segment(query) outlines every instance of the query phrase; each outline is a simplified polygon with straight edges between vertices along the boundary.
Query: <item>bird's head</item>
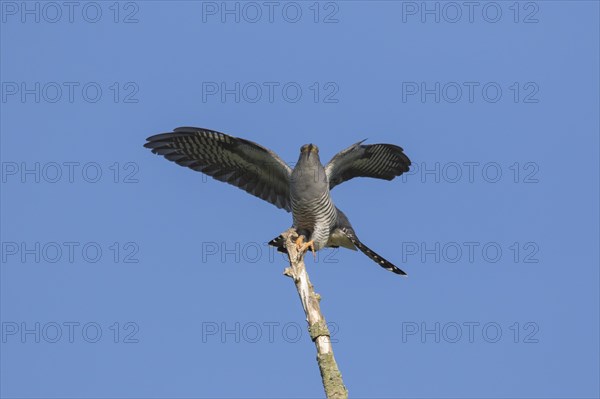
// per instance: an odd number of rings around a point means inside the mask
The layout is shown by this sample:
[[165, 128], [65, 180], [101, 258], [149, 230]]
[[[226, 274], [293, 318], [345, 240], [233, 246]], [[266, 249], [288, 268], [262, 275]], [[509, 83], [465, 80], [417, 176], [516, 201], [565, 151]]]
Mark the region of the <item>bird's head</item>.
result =
[[318, 156], [319, 150], [317, 146], [313, 144], [306, 144], [302, 146], [300, 150], [302, 159], [303, 155], [306, 159], [310, 159], [311, 155], [312, 154], [316, 154], [318, 160]]

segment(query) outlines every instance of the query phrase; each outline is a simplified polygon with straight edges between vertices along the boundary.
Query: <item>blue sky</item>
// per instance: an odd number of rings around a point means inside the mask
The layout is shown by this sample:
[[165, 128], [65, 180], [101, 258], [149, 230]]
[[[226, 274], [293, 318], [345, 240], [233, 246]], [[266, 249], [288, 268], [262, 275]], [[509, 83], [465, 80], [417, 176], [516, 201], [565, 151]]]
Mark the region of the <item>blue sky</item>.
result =
[[202, 126], [252, 140], [275, 150], [286, 162], [295, 163], [301, 144], [319, 144], [323, 161], [359, 139], [401, 145], [414, 164], [410, 173], [391, 182], [358, 178], [335, 188], [332, 199], [349, 217], [362, 241], [409, 273], [406, 279], [385, 271], [359, 252], [326, 250], [306, 263], [334, 337], [334, 350], [351, 397], [484, 398], [599, 397], [599, 91], [599, 5], [592, 1], [486, 2], [462, 3], [379, 1], [262, 3], [163, 1], [45, 3], [1, 1], [1, 12], [1, 291], [0, 396], [10, 398], [321, 397], [324, 393], [295, 286], [281, 274], [287, 262], [264, 244], [291, 225], [291, 215], [237, 189], [175, 165], [141, 147], [146, 137], [182, 126]]

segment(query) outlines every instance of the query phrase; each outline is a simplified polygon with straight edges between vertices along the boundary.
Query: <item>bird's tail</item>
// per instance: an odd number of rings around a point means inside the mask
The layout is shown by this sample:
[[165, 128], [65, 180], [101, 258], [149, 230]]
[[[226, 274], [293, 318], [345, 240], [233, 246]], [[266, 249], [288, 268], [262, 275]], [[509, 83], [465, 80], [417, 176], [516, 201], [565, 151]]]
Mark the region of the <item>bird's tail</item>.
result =
[[287, 253], [287, 251], [284, 245], [285, 241], [282, 235], [279, 235], [279, 236], [271, 240], [268, 244], [268, 245], [276, 247], [278, 252]]
[[346, 227], [339, 228], [357, 248], [367, 256], [378, 264], [382, 267], [396, 274], [402, 275], [406, 276], [407, 274], [402, 270], [372, 250], [361, 242], [356, 236], [353, 230]]

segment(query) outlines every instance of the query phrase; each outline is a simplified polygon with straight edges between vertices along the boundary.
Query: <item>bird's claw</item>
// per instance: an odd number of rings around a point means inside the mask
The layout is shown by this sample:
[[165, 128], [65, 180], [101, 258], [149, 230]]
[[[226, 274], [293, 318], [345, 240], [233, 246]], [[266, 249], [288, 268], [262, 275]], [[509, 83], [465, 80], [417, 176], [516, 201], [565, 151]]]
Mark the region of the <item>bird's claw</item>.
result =
[[299, 252], [304, 242], [304, 238], [306, 238], [302, 235], [299, 235], [297, 239], [295, 241], [296, 248]]
[[304, 236], [300, 235], [296, 240], [295, 242], [297, 250], [302, 254], [303, 253], [308, 249], [310, 249], [313, 254], [315, 260], [315, 262], [317, 258], [316, 256], [316, 252], [314, 246], [314, 242], [315, 241], [311, 240], [305, 243], [304, 240]]
[[314, 241], [312, 240], [308, 242], [303, 244], [300, 249], [300, 250], [303, 254], [307, 249], [310, 249], [313, 254], [315, 262], [317, 260], [316, 253], [314, 246]]

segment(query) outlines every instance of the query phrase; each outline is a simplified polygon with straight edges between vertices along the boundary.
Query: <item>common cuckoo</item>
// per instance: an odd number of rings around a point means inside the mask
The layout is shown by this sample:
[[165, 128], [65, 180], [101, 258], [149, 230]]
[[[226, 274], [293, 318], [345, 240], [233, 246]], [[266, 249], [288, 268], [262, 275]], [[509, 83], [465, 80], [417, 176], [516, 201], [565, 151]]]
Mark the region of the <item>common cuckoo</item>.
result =
[[[155, 135], [148, 138], [145, 147], [173, 162], [204, 173], [216, 179], [236, 186], [293, 214], [293, 226], [299, 234], [298, 247], [303, 251], [310, 249], [314, 252], [326, 247], [342, 247], [354, 250], [358, 249], [385, 269], [401, 275], [406, 273], [370, 249], [359, 240], [346, 215], [334, 205], [329, 191], [339, 184], [356, 177], [369, 177], [390, 180], [409, 170], [411, 162], [399, 146], [388, 144], [363, 145], [364, 140], [353, 145], [335, 155], [327, 165], [323, 166], [320, 160], [318, 146], [307, 144], [301, 147], [298, 161], [293, 169], [273, 152], [251, 141], [202, 128], [180, 127], [169, 133]], [[269, 242], [281, 252], [285, 252], [283, 236], [279, 236]]]

